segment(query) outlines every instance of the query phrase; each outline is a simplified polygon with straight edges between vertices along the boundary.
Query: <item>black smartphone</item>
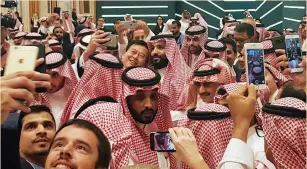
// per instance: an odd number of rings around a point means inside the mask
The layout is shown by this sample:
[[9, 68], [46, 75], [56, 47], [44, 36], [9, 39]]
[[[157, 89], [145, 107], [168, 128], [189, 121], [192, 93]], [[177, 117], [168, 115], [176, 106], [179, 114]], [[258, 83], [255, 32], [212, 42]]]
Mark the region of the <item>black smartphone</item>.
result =
[[278, 49], [286, 49], [285, 42], [285, 36], [279, 36], [281, 37], [276, 37], [272, 39], [271, 39], [273, 47], [275, 50]]
[[163, 152], [176, 152], [176, 151], [175, 147], [173, 143], [169, 132], [154, 132], [150, 133], [150, 146], [152, 151]]
[[[34, 44], [32, 45], [25, 45], [28, 46], [34, 46], [38, 47], [39, 51], [38, 50], [38, 55], [37, 59], [44, 58], [45, 60], [45, 45], [41, 44]], [[35, 71], [42, 73], [46, 73], [46, 64], [44, 60], [44, 63], [43, 63], [35, 68]], [[36, 88], [36, 92], [38, 93], [42, 93], [47, 92], [47, 89], [45, 88]]]

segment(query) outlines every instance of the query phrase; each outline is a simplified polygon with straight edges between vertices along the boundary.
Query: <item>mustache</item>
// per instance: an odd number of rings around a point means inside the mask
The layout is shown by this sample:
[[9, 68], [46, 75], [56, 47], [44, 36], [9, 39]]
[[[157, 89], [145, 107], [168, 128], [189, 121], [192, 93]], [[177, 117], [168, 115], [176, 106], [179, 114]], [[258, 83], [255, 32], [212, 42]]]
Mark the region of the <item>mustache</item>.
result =
[[207, 92], [203, 92], [198, 95], [202, 96], [208, 96], [212, 93]]
[[46, 137], [39, 137], [33, 140], [34, 144], [35, 143], [42, 141], [46, 141], [51, 142], [51, 139], [50, 139]]
[[155, 111], [152, 109], [146, 109], [144, 110], [139, 114], [143, 115], [144, 113], [151, 112], [149, 113], [154, 114]]

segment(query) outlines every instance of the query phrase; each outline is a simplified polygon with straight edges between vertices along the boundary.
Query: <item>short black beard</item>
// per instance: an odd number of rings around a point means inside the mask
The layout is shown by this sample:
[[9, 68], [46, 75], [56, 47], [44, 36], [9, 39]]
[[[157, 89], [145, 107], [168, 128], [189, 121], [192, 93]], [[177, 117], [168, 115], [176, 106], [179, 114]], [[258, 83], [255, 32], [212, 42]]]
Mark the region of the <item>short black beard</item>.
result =
[[155, 69], [161, 69], [165, 68], [168, 64], [169, 62], [167, 58], [156, 57], [154, 56], [156, 58], [152, 58], [152, 65], [153, 65]]
[[154, 113], [153, 119], [150, 121], [146, 122], [142, 120], [140, 116], [141, 116], [141, 113], [136, 112], [129, 104], [129, 98], [128, 96], [126, 100], [127, 102], [128, 108], [130, 112], [131, 115], [135, 121], [143, 124], [149, 124], [153, 122], [157, 114], [158, 110], [157, 109]]

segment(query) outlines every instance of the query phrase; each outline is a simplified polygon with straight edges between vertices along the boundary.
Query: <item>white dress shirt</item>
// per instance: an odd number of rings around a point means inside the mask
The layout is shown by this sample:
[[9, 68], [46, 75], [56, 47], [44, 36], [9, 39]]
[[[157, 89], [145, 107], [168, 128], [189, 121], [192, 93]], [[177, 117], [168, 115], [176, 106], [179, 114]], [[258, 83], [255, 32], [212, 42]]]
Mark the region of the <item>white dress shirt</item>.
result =
[[240, 139], [232, 138], [229, 143], [228, 145], [221, 161], [217, 168], [218, 169], [255, 169], [254, 160], [254, 154], [250, 146], [241, 140]]

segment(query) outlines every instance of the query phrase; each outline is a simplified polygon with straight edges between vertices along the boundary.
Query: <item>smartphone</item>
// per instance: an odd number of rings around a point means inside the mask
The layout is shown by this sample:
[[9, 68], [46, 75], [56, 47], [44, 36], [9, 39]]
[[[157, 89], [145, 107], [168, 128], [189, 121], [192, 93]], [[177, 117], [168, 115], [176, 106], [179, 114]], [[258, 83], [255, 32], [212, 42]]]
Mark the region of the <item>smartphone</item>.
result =
[[107, 47], [108, 50], [118, 50], [118, 40], [117, 35], [110, 34], [110, 35], [105, 38], [110, 38], [111, 40], [107, 42], [102, 44], [102, 45]]
[[150, 146], [152, 151], [163, 152], [175, 152], [176, 150], [174, 145], [171, 139], [170, 133], [168, 132], [153, 132], [151, 133], [150, 134]]
[[302, 60], [302, 54], [300, 46], [299, 35], [286, 35], [285, 38], [286, 54], [288, 59], [289, 65], [289, 67], [293, 73], [296, 72], [302, 72], [303, 70], [303, 68], [301, 68], [300, 69], [299, 64]]
[[17, 72], [22, 71], [34, 71], [35, 67], [35, 63], [38, 58], [39, 52], [39, 48], [35, 46], [11, 46], [9, 50], [9, 55], [7, 60], [7, 64], [4, 70], [4, 75], [6, 75]]
[[267, 88], [266, 87], [265, 73], [264, 60], [264, 52], [263, 45], [260, 43], [247, 43], [244, 45], [246, 57], [245, 60], [246, 67], [247, 79], [248, 84], [254, 84], [258, 90]]
[[133, 21], [121, 21], [122, 24], [123, 22], [123, 24], [126, 29], [135, 29], [136, 27], [136, 25], [137, 21], [135, 20], [131, 20]]
[[[38, 47], [39, 50], [37, 59], [43, 58], [45, 59], [45, 45], [41, 44], [32, 44], [30, 45], [25, 45], [28, 46], [33, 46]], [[37, 66], [36, 65], [35, 71], [38, 72], [42, 73], [46, 73], [46, 65], [45, 61], [43, 63]], [[36, 88], [36, 92], [39, 93], [43, 93], [47, 92], [47, 88]]]

